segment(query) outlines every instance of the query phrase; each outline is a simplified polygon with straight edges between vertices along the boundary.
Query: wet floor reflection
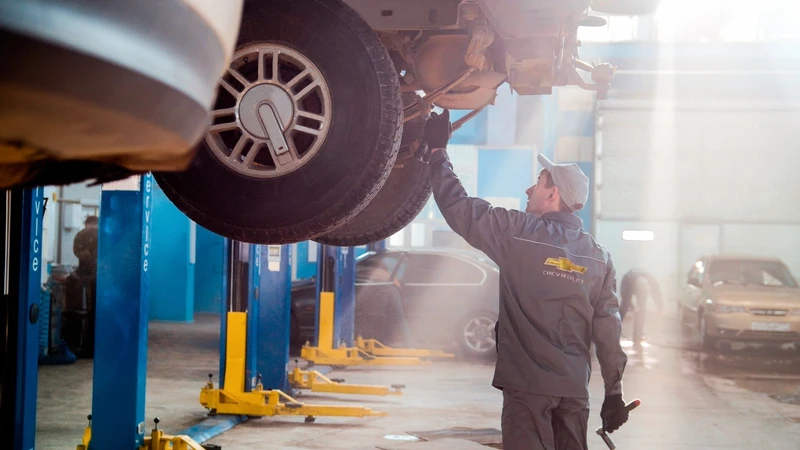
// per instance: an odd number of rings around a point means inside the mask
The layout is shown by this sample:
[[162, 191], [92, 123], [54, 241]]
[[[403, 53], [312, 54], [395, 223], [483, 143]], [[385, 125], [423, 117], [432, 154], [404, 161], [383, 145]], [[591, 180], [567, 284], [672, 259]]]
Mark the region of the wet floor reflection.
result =
[[712, 351], [686, 351], [688, 357], [694, 360], [698, 370], [710, 374], [731, 377], [737, 376], [784, 375], [800, 378], [800, 352], [792, 348], [749, 347], [746, 348]]
[[684, 357], [694, 368], [698, 373], [729, 379], [735, 382], [737, 386], [755, 392], [766, 394], [772, 398], [784, 403], [800, 405], [800, 351], [790, 346], [779, 347], [754, 345], [743, 347], [711, 351], [688, 350], [684, 351]]

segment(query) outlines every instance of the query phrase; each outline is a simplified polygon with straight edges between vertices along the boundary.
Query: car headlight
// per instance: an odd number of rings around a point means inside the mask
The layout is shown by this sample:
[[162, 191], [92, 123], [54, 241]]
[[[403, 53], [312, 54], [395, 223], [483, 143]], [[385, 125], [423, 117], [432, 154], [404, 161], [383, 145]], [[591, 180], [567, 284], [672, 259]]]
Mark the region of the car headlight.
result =
[[747, 312], [747, 309], [745, 307], [729, 305], [715, 303], [711, 305], [712, 311], [719, 313], [734, 313]]

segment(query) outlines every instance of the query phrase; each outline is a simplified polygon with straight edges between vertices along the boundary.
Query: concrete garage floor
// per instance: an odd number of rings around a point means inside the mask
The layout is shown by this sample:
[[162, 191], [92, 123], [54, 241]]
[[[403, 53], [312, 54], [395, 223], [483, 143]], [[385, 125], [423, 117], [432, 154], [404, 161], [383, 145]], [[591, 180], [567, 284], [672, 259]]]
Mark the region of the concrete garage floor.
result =
[[[345, 378], [348, 383], [381, 384], [406, 383], [403, 397], [379, 397], [309, 394], [300, 397], [304, 402], [361, 405], [389, 413], [388, 417], [359, 419], [318, 417], [316, 423], [304, 424], [302, 416], [253, 419], [210, 441], [226, 450], [260, 448], [303, 449], [405, 449], [409, 450], [501, 448], [498, 435], [486, 429], [500, 429], [501, 393], [490, 386], [493, 366], [456, 360], [418, 367], [356, 368], [331, 372], [331, 376]], [[729, 380], [721, 370], [706, 371], [705, 356], [681, 349], [682, 342], [672, 319], [657, 323], [654, 318], [649, 346], [641, 355], [631, 351], [625, 379], [626, 399], [641, 398], [644, 404], [632, 414], [630, 422], [612, 436], [620, 450], [691, 449], [800, 449], [800, 405], [773, 400], [764, 386], [764, 378], [779, 378], [780, 394], [800, 386], [797, 370], [790, 369], [788, 373], [763, 373], [749, 379], [739, 370]], [[195, 324], [151, 323], [146, 418], [149, 433], [154, 416], [162, 419], [162, 428], [173, 434], [206, 418], [197, 398], [208, 372], [218, 372], [219, 323], [212, 317], [199, 317]], [[92, 361], [81, 361], [69, 366], [40, 366], [36, 449], [73, 449], [79, 441], [91, 406]], [[386, 437], [409, 437], [409, 432], [429, 432], [459, 427], [472, 436], [472, 441], [457, 438], [439, 439], [447, 434], [429, 433], [430, 441], [407, 442]], [[599, 426], [599, 410], [602, 400], [602, 383], [598, 367], [594, 367], [590, 430]], [[590, 434], [590, 448], [598, 450], [607, 448], [596, 435]]]

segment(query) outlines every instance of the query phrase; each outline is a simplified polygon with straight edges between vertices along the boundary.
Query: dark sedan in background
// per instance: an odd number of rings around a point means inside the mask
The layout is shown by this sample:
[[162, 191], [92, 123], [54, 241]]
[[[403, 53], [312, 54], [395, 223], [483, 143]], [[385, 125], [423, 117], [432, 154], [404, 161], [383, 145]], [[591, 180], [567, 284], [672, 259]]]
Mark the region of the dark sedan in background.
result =
[[[499, 271], [497, 266], [483, 254], [456, 250], [396, 250], [369, 252], [356, 259], [355, 335], [365, 338], [375, 338], [386, 344], [402, 342], [401, 322], [388, 303], [393, 292], [399, 292], [414, 346], [441, 347], [457, 343], [465, 355], [473, 357], [491, 357], [495, 351], [495, 338], [494, 329], [499, 307]], [[314, 341], [316, 310], [315, 279], [295, 281], [292, 287], [292, 341], [295, 346]]]

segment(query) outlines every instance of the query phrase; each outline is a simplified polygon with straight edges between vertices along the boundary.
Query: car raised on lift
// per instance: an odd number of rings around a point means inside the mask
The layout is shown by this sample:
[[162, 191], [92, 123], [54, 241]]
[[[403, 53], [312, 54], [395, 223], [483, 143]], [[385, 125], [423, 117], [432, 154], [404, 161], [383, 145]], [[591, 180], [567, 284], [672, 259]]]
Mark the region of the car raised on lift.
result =
[[[615, 72], [608, 64], [591, 65], [578, 60], [578, 27], [603, 25], [604, 20], [588, 14], [593, 11], [628, 15], [653, 13], [659, 0], [259, 0], [212, 2], [197, 0], [166, 0], [153, 4], [118, 0], [46, 1], [35, 2], [0, 1], [0, 54], [8, 66], [0, 75], [0, 188], [67, 183], [90, 179], [107, 181], [150, 170], [169, 199], [195, 222], [225, 237], [253, 243], [288, 243], [311, 239], [334, 245], [359, 245], [387, 238], [411, 221], [426, 203], [431, 191], [421, 130], [432, 107], [477, 111], [492, 102], [500, 85], [507, 82], [518, 95], [550, 95], [554, 86], [578, 85], [605, 95]], [[592, 82], [584, 81], [578, 71], [590, 72]]]

